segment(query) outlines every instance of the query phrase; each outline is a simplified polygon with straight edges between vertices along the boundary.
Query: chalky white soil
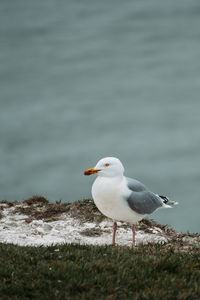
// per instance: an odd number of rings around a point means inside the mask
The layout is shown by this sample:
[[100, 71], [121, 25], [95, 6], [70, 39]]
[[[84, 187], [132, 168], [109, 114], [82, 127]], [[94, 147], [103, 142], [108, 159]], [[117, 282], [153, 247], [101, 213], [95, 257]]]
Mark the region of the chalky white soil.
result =
[[[0, 243], [11, 243], [23, 246], [37, 246], [44, 245], [46, 246], [56, 244], [68, 244], [72, 243], [94, 245], [98, 245], [111, 244], [113, 227], [113, 221], [105, 218], [100, 222], [84, 220], [77, 217], [72, 216], [71, 212], [65, 212], [58, 215], [56, 220], [52, 219], [47, 221], [44, 219], [37, 220], [27, 215], [16, 212], [16, 208], [31, 208], [25, 202], [17, 203], [10, 207], [7, 203], [0, 203], [0, 208], [1, 216], [0, 223]], [[167, 243], [174, 238], [175, 233], [174, 229], [170, 235], [162, 226], [157, 226], [153, 223], [154, 225], [148, 228], [142, 229], [144, 226], [138, 225], [136, 231], [136, 245], [150, 243]], [[132, 233], [131, 228], [124, 223], [118, 222], [118, 228], [116, 238], [116, 244], [131, 246]], [[199, 237], [192, 239], [188, 236], [187, 245], [193, 243], [199, 245]], [[38, 210], [43, 209], [42, 207], [38, 206]], [[33, 204], [33, 206], [37, 206], [37, 204]]]

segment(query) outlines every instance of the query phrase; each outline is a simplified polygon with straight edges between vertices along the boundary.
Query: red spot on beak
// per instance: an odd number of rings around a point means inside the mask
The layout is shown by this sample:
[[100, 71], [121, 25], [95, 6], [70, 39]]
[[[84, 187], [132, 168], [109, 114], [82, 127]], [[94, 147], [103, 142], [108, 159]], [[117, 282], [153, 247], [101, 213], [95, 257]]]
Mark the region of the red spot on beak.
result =
[[93, 168], [91, 168], [87, 170], [84, 172], [84, 175], [88, 176], [94, 174], [99, 173], [97, 172], [101, 171]]

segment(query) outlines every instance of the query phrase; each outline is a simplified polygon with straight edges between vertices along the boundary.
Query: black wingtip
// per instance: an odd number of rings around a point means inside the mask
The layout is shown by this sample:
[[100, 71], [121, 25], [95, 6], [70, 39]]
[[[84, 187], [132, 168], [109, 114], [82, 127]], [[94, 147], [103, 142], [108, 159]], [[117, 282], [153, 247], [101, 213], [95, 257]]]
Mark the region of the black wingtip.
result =
[[163, 199], [163, 203], [166, 204], [169, 202], [169, 198], [165, 196], [159, 195], [160, 198]]

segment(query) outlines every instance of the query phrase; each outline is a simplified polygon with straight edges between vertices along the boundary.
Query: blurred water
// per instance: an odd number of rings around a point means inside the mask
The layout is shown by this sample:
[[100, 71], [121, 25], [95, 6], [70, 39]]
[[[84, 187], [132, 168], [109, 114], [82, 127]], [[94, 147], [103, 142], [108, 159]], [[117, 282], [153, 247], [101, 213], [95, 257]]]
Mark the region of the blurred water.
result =
[[124, 164], [127, 176], [139, 179], [155, 192], [168, 195], [175, 200], [181, 204], [172, 210], [162, 210], [152, 215], [157, 221], [174, 226], [177, 230], [199, 232], [200, 226], [199, 209], [200, 179], [199, 162], [200, 136], [199, 132], [200, 124], [200, 1], [172, 0], [167, 1], [153, 0], [116, 1], [68, 0], [29, 1], [25, 0], [11, 1], [2, 0], [0, 8], [0, 84], [0, 199], [21, 200], [35, 194], [41, 194], [52, 200], [73, 201], [90, 196], [91, 185], [94, 178], [83, 177], [83, 170], [94, 165], [103, 156], [115, 156], [120, 158]]

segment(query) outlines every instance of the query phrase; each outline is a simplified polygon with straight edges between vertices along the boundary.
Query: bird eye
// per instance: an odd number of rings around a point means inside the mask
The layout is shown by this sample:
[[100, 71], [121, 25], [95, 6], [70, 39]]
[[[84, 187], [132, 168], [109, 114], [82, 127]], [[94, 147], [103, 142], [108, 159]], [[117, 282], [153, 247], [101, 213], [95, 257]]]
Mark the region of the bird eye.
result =
[[109, 163], [106, 163], [104, 166], [108, 167], [109, 165]]

